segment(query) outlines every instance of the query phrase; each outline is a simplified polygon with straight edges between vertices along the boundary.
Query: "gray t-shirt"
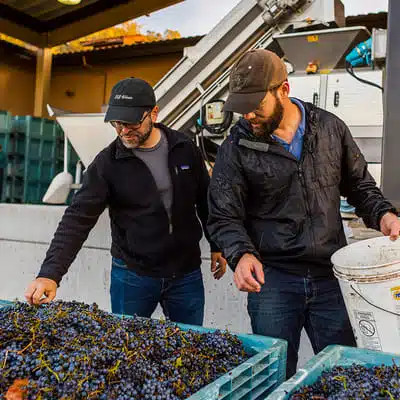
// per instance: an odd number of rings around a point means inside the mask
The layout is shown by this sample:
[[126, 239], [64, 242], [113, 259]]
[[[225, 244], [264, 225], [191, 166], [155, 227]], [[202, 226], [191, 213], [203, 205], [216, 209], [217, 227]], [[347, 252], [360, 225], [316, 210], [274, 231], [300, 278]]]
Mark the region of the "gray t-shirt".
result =
[[168, 143], [164, 132], [160, 130], [161, 134], [161, 138], [158, 144], [151, 148], [142, 148], [132, 149], [134, 155], [141, 159], [147, 166], [150, 170], [153, 176], [165, 207], [170, 218], [171, 216], [171, 210], [173, 198], [173, 189], [168, 164]]

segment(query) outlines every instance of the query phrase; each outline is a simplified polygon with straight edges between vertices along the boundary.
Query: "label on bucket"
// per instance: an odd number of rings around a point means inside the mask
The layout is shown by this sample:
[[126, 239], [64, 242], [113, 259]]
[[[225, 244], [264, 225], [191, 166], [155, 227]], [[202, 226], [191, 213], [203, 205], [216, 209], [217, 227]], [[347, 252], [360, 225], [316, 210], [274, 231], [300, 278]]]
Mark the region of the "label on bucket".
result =
[[357, 323], [357, 329], [359, 333], [359, 338], [361, 341], [362, 347], [374, 350], [382, 351], [381, 343], [373, 313], [371, 312], [359, 311], [355, 310], [354, 312]]
[[393, 297], [396, 301], [400, 301], [400, 286], [396, 286], [398, 287], [394, 287], [390, 289]]

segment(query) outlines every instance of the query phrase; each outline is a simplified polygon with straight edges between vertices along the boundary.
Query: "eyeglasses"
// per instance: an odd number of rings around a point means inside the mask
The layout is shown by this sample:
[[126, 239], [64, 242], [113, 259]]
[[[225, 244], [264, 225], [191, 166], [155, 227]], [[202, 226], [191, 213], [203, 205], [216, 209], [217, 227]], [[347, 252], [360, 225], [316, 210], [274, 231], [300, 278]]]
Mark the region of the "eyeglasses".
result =
[[111, 125], [116, 129], [118, 130], [122, 130], [124, 128], [135, 130], [135, 129], [139, 129], [147, 117], [151, 114], [151, 110], [149, 111], [148, 111], [138, 123], [127, 123], [120, 121], [110, 121]]

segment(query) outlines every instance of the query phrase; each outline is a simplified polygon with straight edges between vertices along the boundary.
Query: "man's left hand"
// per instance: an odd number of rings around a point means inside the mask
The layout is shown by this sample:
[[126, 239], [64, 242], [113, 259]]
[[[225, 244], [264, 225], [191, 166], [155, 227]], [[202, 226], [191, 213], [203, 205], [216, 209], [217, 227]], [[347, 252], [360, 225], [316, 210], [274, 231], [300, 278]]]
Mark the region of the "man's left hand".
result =
[[222, 252], [212, 252], [211, 255], [211, 271], [213, 274], [215, 279], [219, 280], [225, 273], [226, 272], [227, 262], [222, 256]]
[[380, 229], [382, 233], [386, 236], [390, 236], [390, 239], [393, 241], [398, 239], [400, 230], [400, 222], [398, 218], [394, 213], [390, 212], [389, 212], [385, 214], [384, 214], [380, 221]]

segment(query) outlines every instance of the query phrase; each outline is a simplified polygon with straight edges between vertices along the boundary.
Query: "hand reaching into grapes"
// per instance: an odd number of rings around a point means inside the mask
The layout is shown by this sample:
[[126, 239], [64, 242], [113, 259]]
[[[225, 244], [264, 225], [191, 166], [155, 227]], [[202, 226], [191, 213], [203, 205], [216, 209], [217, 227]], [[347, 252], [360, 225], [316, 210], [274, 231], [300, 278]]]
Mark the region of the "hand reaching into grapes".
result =
[[57, 289], [57, 284], [54, 280], [46, 278], [37, 278], [30, 284], [25, 292], [25, 297], [29, 304], [33, 305], [34, 304], [36, 305], [48, 303], [52, 301], [55, 298]]

